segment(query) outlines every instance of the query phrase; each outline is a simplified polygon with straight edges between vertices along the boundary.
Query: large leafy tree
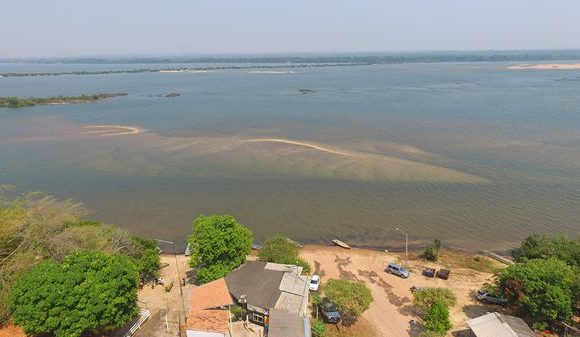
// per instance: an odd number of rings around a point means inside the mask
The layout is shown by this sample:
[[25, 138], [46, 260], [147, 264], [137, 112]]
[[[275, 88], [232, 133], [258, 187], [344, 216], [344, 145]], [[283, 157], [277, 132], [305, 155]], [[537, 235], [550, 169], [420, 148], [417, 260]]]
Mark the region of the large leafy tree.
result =
[[436, 303], [443, 304], [446, 308], [452, 307], [456, 304], [457, 300], [456, 296], [450, 289], [446, 288], [425, 288], [420, 290], [413, 293], [413, 302], [415, 306], [424, 312], [426, 312]]
[[553, 237], [543, 234], [532, 234], [523, 241], [516, 253], [516, 261], [521, 262], [532, 259], [545, 259], [552, 258], [564, 261], [569, 265], [572, 266], [580, 267], [580, 238], [575, 239], [571, 239], [564, 237]]
[[339, 308], [345, 319], [345, 323], [349, 323], [354, 321], [359, 316], [368, 309], [373, 299], [371, 291], [363, 281], [352, 281], [341, 279], [330, 279], [325, 286], [325, 293]]
[[87, 251], [88, 252], [76, 252], [66, 257], [62, 263], [50, 259], [41, 262], [18, 279], [13, 288], [10, 299], [10, 306], [15, 324], [22, 326], [27, 333], [51, 333], [58, 337], [77, 337], [87, 330], [113, 328], [122, 326], [134, 318], [138, 311], [136, 303], [138, 275], [135, 265], [128, 257]]
[[253, 240], [252, 232], [247, 228], [237, 222], [234, 217], [226, 215], [214, 215], [210, 216], [200, 216], [193, 221], [193, 233], [188, 237], [188, 242], [191, 248], [191, 254], [190, 266], [197, 269], [197, 278], [200, 283], [206, 283], [224, 276], [240, 265], [245, 261], [246, 256], [250, 254]]
[[505, 269], [498, 272], [497, 277], [497, 285], [512, 302], [521, 306], [530, 316], [538, 328], [547, 324], [570, 320], [573, 312], [573, 295], [575, 274], [574, 269], [561, 260], [551, 259], [534, 259], [512, 265]]

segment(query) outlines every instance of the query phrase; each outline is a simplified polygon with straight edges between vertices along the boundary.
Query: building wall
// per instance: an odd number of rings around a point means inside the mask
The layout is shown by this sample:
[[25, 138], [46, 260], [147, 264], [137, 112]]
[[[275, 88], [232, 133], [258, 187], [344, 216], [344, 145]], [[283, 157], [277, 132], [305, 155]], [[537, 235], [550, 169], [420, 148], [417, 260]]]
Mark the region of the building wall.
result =
[[197, 331], [189, 330], [189, 328], [186, 332], [187, 337], [229, 337], [226, 335], [221, 333], [209, 332]]

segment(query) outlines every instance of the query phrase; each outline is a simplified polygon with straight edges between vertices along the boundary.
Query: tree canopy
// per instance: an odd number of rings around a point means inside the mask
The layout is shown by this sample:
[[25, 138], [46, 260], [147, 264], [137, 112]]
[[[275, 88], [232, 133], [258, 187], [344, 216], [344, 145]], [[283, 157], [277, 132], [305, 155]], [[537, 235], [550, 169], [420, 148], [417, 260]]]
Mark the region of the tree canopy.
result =
[[259, 257], [261, 261], [268, 262], [297, 265], [303, 267], [303, 273], [309, 274], [312, 268], [308, 262], [299, 257], [299, 246], [282, 235], [275, 235], [265, 240], [264, 245], [259, 252]]
[[14, 322], [28, 333], [52, 333], [57, 337], [77, 337], [87, 330], [120, 327], [127, 323], [136, 316], [138, 309], [136, 304], [138, 275], [136, 267], [129, 258], [121, 255], [108, 255], [103, 253], [86, 251], [72, 253], [61, 263], [51, 259], [41, 262], [16, 280], [10, 298], [10, 306]]
[[52, 259], [59, 262], [73, 252], [81, 250], [90, 250], [113, 254], [117, 253], [129, 256], [138, 266], [140, 273], [144, 276], [155, 276], [158, 268], [159, 260], [155, 243], [133, 236], [127, 231], [111, 225], [85, 219], [87, 212], [83, 206], [70, 200], [59, 200], [43, 193], [31, 193], [12, 200], [6, 197], [5, 188], [0, 187], [0, 323], [7, 321], [10, 315], [8, 305], [10, 292], [15, 281], [19, 276], [28, 271], [37, 263], [45, 259]]
[[527, 312], [538, 327], [542, 327], [547, 324], [570, 320], [573, 312], [573, 302], [572, 297], [576, 275], [573, 268], [561, 260], [553, 259], [533, 259], [512, 265], [505, 269], [498, 271], [497, 278], [497, 286], [512, 303], [519, 305]]
[[346, 320], [355, 319], [368, 309], [373, 299], [371, 292], [364, 282], [360, 281], [352, 281], [341, 279], [329, 279], [324, 289], [326, 295], [336, 304]]
[[564, 261], [571, 266], [580, 267], [580, 238], [574, 239], [569, 239], [565, 237], [556, 237], [554, 238], [544, 234], [532, 234], [523, 241], [516, 253], [516, 261], [521, 262], [532, 259], [545, 259], [552, 258]]
[[449, 312], [448, 308], [444, 303], [440, 302], [436, 302], [430, 306], [426, 312], [424, 319], [425, 323], [425, 327], [427, 331], [443, 336], [452, 328], [452, 324], [449, 317]]
[[245, 261], [246, 256], [250, 254], [253, 240], [252, 232], [247, 228], [237, 222], [234, 217], [226, 215], [214, 215], [210, 216], [200, 216], [194, 220], [192, 225], [193, 231], [188, 240], [191, 250], [191, 255], [190, 266], [197, 269], [197, 278], [200, 283], [206, 283], [224, 276], [240, 265]]
[[425, 288], [420, 290], [413, 293], [413, 302], [415, 306], [423, 312], [427, 312], [435, 303], [439, 303], [443, 305], [448, 308], [452, 307], [456, 304], [457, 300], [456, 296], [450, 289], [446, 288]]

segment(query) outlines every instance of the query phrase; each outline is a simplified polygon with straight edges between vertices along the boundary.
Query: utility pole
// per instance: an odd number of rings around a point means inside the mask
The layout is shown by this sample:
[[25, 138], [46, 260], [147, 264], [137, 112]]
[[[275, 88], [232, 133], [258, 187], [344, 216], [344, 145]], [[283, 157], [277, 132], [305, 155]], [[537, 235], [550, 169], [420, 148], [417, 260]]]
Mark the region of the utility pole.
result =
[[396, 230], [397, 231], [398, 231], [405, 235], [405, 250], [406, 262], [408, 262], [408, 234], [397, 227]]

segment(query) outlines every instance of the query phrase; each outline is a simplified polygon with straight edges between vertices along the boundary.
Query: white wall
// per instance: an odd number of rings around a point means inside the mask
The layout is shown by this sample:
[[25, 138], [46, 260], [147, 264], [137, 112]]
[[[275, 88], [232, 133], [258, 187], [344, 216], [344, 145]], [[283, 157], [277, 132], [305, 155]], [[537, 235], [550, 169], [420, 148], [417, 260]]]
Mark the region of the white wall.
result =
[[212, 332], [197, 331], [189, 330], [189, 328], [186, 332], [187, 337], [227, 337], [225, 334]]

